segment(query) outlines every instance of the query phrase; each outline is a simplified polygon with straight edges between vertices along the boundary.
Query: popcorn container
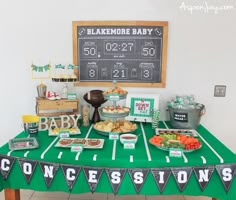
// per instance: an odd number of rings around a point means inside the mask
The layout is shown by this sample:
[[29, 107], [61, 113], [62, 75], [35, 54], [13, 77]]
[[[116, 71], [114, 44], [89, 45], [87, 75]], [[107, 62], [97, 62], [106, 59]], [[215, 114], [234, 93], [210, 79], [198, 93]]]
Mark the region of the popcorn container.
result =
[[24, 132], [28, 135], [33, 136], [37, 136], [39, 127], [39, 119], [41, 119], [37, 116], [33, 115], [23, 115], [22, 117]]
[[42, 84], [37, 85], [37, 89], [38, 97], [43, 98], [47, 97], [46, 96], [47, 86], [45, 84], [41, 83]]

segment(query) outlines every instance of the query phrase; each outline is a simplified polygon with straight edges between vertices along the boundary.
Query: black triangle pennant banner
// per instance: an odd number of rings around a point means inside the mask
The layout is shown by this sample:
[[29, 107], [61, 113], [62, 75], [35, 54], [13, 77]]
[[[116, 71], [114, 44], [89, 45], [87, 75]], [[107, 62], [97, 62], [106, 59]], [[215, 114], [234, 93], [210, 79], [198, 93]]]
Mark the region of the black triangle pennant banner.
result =
[[13, 157], [6, 156], [0, 155], [0, 167], [1, 173], [5, 181], [7, 179], [10, 173], [12, 168], [15, 161], [15, 158]]
[[218, 174], [220, 177], [226, 191], [227, 193], [230, 188], [236, 169], [236, 165], [224, 164], [226, 165], [216, 165], [216, 169], [218, 173]]
[[209, 182], [214, 171], [214, 166], [206, 166], [204, 167], [194, 167], [193, 169], [198, 182], [201, 189], [203, 191]]
[[40, 164], [40, 166], [45, 182], [48, 188], [49, 188], [52, 182], [59, 167], [59, 164], [53, 163], [43, 162], [38, 163]]
[[117, 194], [118, 190], [123, 179], [126, 172], [126, 169], [118, 168], [110, 168], [106, 169], [106, 172], [108, 177], [113, 190], [114, 194]]
[[171, 168], [172, 174], [173, 174], [180, 191], [182, 192], [186, 186], [192, 173], [192, 167], [182, 167], [180, 168]]
[[79, 173], [81, 169], [81, 167], [74, 166], [70, 165], [61, 165], [61, 166], [64, 176], [65, 177], [68, 188], [71, 191], [73, 188], [74, 184], [78, 177]]
[[97, 185], [99, 182], [101, 175], [103, 171], [103, 168], [99, 168], [87, 167], [82, 168], [84, 169], [84, 174], [85, 172], [86, 179], [89, 185], [90, 189], [91, 192], [93, 193], [96, 189]]
[[139, 193], [145, 181], [149, 171], [149, 169], [141, 168], [136, 168], [132, 169], [128, 169], [129, 174], [133, 183], [133, 184], [135, 187], [136, 192]]
[[[227, 193], [229, 190], [233, 179], [236, 175], [236, 164], [221, 164], [223, 165], [209, 166], [187, 167], [165, 168], [118, 168], [106, 168], [105, 170], [114, 194], [116, 195], [118, 192], [127, 170], [135, 189], [136, 193], [139, 194], [145, 182], [147, 177], [150, 170], [157, 186], [160, 192], [163, 193], [168, 182], [171, 174], [172, 173], [180, 192], [184, 191], [184, 190], [188, 183], [190, 178], [193, 170], [201, 191], [204, 191], [210, 181], [215, 169], [221, 180], [225, 190]], [[82, 167], [88, 184], [91, 192], [94, 193], [102, 175], [104, 168], [94, 167], [83, 167], [75, 165], [59, 164], [58, 163], [42, 162], [22, 158], [18, 158], [12, 157], [5, 155], [0, 155], [0, 171], [3, 178], [5, 181], [7, 179], [14, 165], [16, 159], [17, 159], [21, 170], [27, 183], [30, 184], [34, 173], [38, 163], [39, 164], [47, 189], [51, 186], [53, 180], [60, 166], [61, 166], [62, 171], [69, 190], [72, 191], [80, 173]]]
[[151, 169], [152, 174], [158, 187], [160, 192], [162, 193], [169, 179], [171, 173], [171, 169], [169, 168], [155, 168]]
[[18, 159], [19, 164], [23, 174], [25, 178], [27, 183], [29, 184], [31, 180], [35, 169], [37, 164], [37, 162], [32, 160], [22, 159]]

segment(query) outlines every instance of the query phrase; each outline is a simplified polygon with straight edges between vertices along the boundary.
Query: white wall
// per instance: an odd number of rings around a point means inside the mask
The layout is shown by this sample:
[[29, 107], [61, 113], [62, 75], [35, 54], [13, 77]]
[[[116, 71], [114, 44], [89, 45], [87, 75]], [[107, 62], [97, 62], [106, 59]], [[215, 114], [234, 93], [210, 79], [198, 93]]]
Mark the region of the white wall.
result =
[[[0, 144], [2, 144], [22, 130], [21, 123], [21, 114], [35, 113], [35, 97], [37, 96], [36, 87], [39, 81], [31, 80], [30, 66], [33, 62], [38, 65], [59, 63], [72, 63], [72, 21], [87, 20], [140, 20], [169, 21], [168, 50], [166, 88], [145, 88], [146, 92], [151, 93], [155, 92], [161, 94], [162, 119], [166, 119], [166, 101], [177, 94], [194, 94], [198, 102], [205, 104], [207, 111], [201, 122], [224, 143], [234, 151], [236, 151], [235, 145], [236, 133], [234, 125], [236, 112], [236, 81], [235, 76], [236, 28], [235, 24], [236, 14], [236, 3], [232, 0], [224, 0], [220, 1], [212, 0], [205, 1], [185, 0], [121, 0], [117, 1], [111, 0], [50, 0], [20, 0], [1, 1], [0, 12], [0, 61], [1, 65], [0, 86], [1, 91], [0, 106], [1, 115], [0, 126]], [[222, 10], [215, 14], [213, 10], [203, 10], [199, 7], [191, 13], [185, 6], [192, 6], [197, 5], [206, 7], [206, 4], [217, 7], [227, 5], [232, 6], [226, 10]], [[213, 97], [214, 84], [227, 85], [226, 98]], [[83, 95], [87, 91], [98, 87], [91, 87], [75, 88], [79, 95]], [[46, 83], [50, 89], [58, 90], [62, 85], [57, 85], [48, 80]], [[137, 91], [137, 88], [125, 88], [132, 92]]]

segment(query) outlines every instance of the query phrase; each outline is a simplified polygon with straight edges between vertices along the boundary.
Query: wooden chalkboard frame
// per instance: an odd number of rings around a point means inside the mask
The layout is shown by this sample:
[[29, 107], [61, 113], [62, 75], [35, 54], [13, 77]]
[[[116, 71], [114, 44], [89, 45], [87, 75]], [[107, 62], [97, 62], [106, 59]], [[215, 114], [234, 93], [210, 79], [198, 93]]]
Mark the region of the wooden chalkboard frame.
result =
[[[151, 82], [147, 83], [139, 82], [119, 82], [119, 86], [130, 87], [156, 87], [165, 88], [166, 84], [166, 75], [167, 55], [167, 51], [168, 29], [168, 22], [166, 21], [74, 21], [72, 22], [73, 42], [73, 59], [74, 65], [78, 66], [79, 61], [78, 54], [78, 35], [77, 31], [79, 26], [133, 26], [159, 26], [163, 27], [163, 41], [162, 46], [161, 75], [161, 81], [159, 82]], [[103, 82], [101, 81], [97, 82], [90, 81], [92, 82], [79, 82], [79, 81], [75, 83], [75, 86], [111, 86], [113, 82]], [[79, 75], [79, 69], [75, 69], [75, 73], [78, 77]]]

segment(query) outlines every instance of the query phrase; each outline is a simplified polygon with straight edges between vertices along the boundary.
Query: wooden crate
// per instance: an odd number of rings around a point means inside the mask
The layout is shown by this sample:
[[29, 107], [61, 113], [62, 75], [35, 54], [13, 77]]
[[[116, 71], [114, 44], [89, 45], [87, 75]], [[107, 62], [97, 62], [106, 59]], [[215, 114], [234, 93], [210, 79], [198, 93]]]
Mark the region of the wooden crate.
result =
[[39, 116], [47, 116], [45, 117], [56, 116], [65, 115], [78, 114], [79, 112], [79, 101], [78, 99], [74, 100], [63, 99], [57, 100], [50, 100], [43, 98], [38, 98], [40, 97], [36, 98], [36, 114]]

